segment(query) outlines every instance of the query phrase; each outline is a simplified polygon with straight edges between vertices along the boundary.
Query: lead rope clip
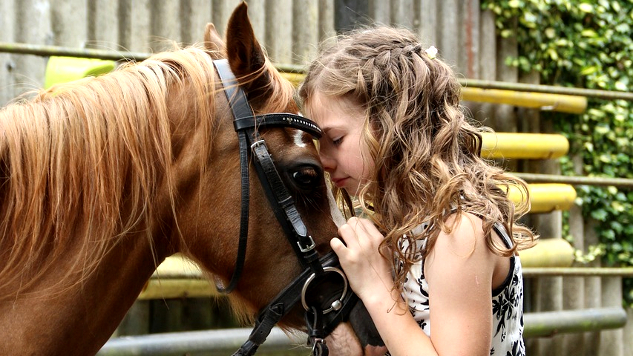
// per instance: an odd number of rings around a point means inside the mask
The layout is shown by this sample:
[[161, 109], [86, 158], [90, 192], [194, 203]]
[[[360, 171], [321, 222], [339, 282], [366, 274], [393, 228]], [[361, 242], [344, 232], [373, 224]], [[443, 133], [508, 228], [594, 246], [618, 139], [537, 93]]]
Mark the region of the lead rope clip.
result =
[[329, 351], [324, 338], [323, 321], [322, 319], [323, 315], [322, 311], [313, 306], [308, 310], [306, 310], [306, 321], [309, 321], [309, 316], [311, 313], [314, 318], [313, 322], [311, 323], [308, 322], [308, 343], [312, 345], [312, 356], [329, 356]]
[[324, 339], [320, 338], [314, 338], [313, 341], [312, 352], [312, 356], [328, 356], [329, 354], [329, 350]]

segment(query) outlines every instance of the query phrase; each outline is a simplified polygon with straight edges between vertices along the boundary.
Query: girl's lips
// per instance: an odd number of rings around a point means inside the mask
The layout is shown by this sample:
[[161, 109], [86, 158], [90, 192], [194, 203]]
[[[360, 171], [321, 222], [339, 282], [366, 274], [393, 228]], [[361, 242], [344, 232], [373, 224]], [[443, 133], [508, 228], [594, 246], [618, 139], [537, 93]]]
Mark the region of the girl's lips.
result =
[[335, 187], [341, 188], [343, 187], [347, 178], [340, 178], [336, 179], [332, 179], [333, 183], [337, 186]]

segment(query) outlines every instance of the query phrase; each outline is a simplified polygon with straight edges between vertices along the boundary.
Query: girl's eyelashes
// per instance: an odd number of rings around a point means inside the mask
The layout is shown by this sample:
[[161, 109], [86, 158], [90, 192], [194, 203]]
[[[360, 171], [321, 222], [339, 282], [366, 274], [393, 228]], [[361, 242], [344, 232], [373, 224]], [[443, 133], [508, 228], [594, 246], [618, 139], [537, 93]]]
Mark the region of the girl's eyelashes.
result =
[[340, 145], [343, 139], [343, 136], [342, 136], [332, 139], [332, 144], [336, 146]]

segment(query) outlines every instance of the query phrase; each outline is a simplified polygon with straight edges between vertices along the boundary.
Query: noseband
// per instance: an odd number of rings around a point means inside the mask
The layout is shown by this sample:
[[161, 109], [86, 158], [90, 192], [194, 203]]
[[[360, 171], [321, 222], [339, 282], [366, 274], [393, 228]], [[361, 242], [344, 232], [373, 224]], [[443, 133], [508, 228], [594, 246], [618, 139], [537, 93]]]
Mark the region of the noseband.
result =
[[[235, 269], [227, 287], [217, 287], [220, 292], [229, 293], [236, 287], [242, 272], [245, 260], [248, 231], [249, 201], [249, 160], [252, 155], [257, 174], [273, 211], [297, 257], [304, 271], [284, 289], [264, 308], [260, 311], [254, 328], [246, 342], [232, 355], [237, 356], [253, 355], [257, 349], [266, 339], [273, 327], [300, 302], [305, 310], [305, 317], [308, 333], [308, 342], [312, 347], [313, 355], [326, 356], [328, 351], [324, 338], [341, 322], [345, 320], [358, 299], [348, 287], [347, 278], [341, 270], [337, 256], [332, 252], [320, 257], [316, 250], [314, 240], [309, 234], [290, 194], [279, 175], [265, 142], [259, 134], [259, 128], [276, 127], [287, 127], [301, 130], [318, 139], [322, 134], [321, 129], [312, 122], [298, 115], [287, 113], [274, 113], [255, 116], [246, 96], [231, 71], [227, 59], [213, 61], [222, 82], [234, 119], [234, 128], [238, 135], [241, 173], [241, 208], [240, 231]], [[335, 297], [324, 295], [320, 289], [329, 288], [335, 292]]]

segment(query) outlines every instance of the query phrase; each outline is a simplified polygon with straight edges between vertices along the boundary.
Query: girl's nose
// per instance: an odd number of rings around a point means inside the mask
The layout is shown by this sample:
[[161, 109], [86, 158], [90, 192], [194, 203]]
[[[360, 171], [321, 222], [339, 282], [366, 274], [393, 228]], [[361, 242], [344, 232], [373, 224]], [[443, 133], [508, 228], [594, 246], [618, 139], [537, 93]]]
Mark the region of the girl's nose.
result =
[[328, 155], [321, 150], [319, 153], [319, 156], [324, 169], [326, 172], [331, 173], [335, 170], [336, 166], [336, 161], [333, 159]]

